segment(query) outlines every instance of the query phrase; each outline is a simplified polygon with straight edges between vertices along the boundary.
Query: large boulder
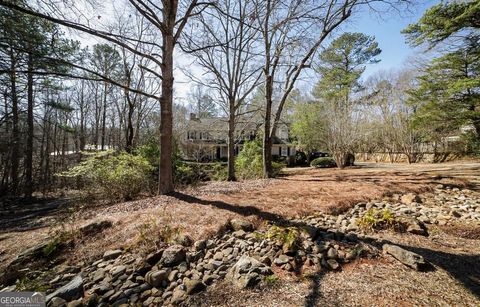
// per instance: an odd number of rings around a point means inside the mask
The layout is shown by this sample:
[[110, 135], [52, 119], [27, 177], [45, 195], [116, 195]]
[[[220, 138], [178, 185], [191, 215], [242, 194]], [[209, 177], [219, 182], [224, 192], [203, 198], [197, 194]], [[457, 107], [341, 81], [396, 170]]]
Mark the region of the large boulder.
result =
[[383, 251], [391, 255], [399, 261], [405, 265], [418, 271], [424, 271], [428, 269], [429, 265], [422, 256], [410, 251], [408, 251], [398, 246], [390, 244], [383, 244]]
[[266, 275], [271, 275], [272, 273], [271, 268], [251, 257], [243, 255], [237, 262], [234, 266], [231, 267], [227, 274], [225, 278], [238, 288], [248, 288], [256, 286], [262, 279]]
[[164, 250], [162, 257], [160, 261], [164, 266], [171, 267], [177, 265], [186, 260], [186, 251], [184, 247], [180, 245], [173, 245]]
[[46, 297], [46, 301], [48, 302], [55, 297], [58, 297], [63, 299], [67, 301], [70, 301], [83, 297], [84, 292], [83, 285], [83, 280], [81, 276], [82, 275], [77, 275], [67, 284], [58, 289]]

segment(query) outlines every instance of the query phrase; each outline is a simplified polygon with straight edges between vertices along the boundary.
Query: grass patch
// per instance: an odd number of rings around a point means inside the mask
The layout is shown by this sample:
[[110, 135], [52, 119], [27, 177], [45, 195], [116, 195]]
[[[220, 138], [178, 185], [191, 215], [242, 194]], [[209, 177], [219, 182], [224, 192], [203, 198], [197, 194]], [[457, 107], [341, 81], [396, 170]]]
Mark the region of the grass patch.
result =
[[365, 215], [360, 218], [358, 222], [358, 226], [365, 231], [386, 230], [390, 229], [397, 231], [402, 231], [404, 227], [400, 220], [397, 219], [391, 211], [387, 209], [381, 210], [369, 209], [365, 214]]

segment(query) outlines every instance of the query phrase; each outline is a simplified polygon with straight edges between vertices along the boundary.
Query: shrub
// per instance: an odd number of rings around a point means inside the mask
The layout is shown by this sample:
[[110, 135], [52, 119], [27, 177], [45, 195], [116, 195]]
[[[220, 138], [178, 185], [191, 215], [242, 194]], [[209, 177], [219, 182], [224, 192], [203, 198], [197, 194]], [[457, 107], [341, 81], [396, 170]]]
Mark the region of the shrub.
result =
[[282, 245], [283, 252], [294, 250], [299, 247], [301, 243], [300, 238], [300, 232], [298, 228], [292, 227], [282, 227], [274, 225], [267, 231], [266, 238], [270, 240], [275, 240], [278, 244]]
[[398, 231], [402, 231], [403, 227], [401, 221], [397, 220], [391, 211], [387, 209], [380, 211], [372, 209], [369, 209], [362, 218], [361, 217], [358, 223], [359, 227], [367, 231], [376, 230], [393, 229]]
[[150, 174], [152, 168], [148, 161], [142, 156], [129, 154], [124, 152], [117, 154], [110, 152], [95, 153], [82, 162], [67, 171], [60, 174], [60, 176], [81, 178], [84, 182], [89, 192], [102, 198], [130, 200], [137, 195], [149, 185]]
[[228, 170], [226, 165], [227, 164], [218, 162], [213, 164], [212, 171], [210, 175], [210, 179], [214, 181], [226, 181], [228, 177]]
[[480, 156], [480, 142], [478, 137], [475, 132], [470, 132], [463, 134], [461, 137], [461, 141], [463, 142], [464, 146], [464, 151], [467, 155], [476, 156]]
[[321, 158], [317, 158], [312, 161], [311, 160], [310, 166], [318, 168], [329, 168], [336, 167], [337, 165], [335, 161], [332, 157], [319, 157]]
[[[242, 150], [237, 157], [235, 162], [236, 172], [238, 178], [245, 179], [255, 179], [263, 177], [263, 163], [262, 146], [259, 140], [254, 140], [245, 143]], [[285, 167], [285, 163], [272, 162], [273, 174], [274, 177], [278, 175], [283, 167]]]
[[205, 181], [206, 176], [201, 168], [193, 164], [182, 162], [178, 162], [174, 170], [174, 182], [177, 186], [182, 185], [194, 184], [200, 181]]

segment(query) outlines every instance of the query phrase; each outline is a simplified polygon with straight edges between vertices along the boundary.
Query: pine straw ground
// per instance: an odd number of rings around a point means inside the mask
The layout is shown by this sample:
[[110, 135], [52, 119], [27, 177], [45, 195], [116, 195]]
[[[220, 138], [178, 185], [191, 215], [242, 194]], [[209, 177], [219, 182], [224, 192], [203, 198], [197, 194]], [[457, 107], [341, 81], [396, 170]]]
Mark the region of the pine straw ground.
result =
[[[288, 218], [311, 214], [318, 210], [337, 214], [362, 200], [377, 199], [397, 193], [410, 192], [420, 193], [429, 190], [439, 183], [476, 188], [480, 174], [480, 163], [434, 164], [433, 165], [421, 164], [410, 166], [406, 165], [368, 164], [344, 170], [299, 168], [287, 170], [281, 178], [240, 182], [212, 182], [182, 190], [169, 196], [157, 196], [129, 202], [106, 205], [92, 205], [72, 210], [67, 208], [44, 215], [35, 228], [21, 227], [26, 218], [17, 224], [4, 223], [0, 213], [0, 270], [23, 250], [47, 238], [60, 229], [75, 229], [94, 220], [108, 219], [114, 222], [113, 227], [96, 236], [88, 238], [77, 238], [75, 247], [67, 253], [68, 262], [92, 261], [106, 250], [116, 248], [129, 248], [137, 252], [145, 252], [149, 248], [147, 235], [154, 236], [166, 225], [171, 229], [178, 229], [195, 239], [210, 237], [223, 227], [229, 219], [240, 216], [248, 218], [258, 225], [264, 220], [274, 220], [280, 217]], [[479, 230], [460, 227], [435, 228], [431, 237], [425, 238], [417, 236], [386, 233], [381, 235], [392, 242], [405, 245], [423, 255], [435, 265], [436, 270], [425, 273], [413, 272], [386, 256], [375, 260], [361, 260], [347, 266], [339, 273], [316, 272], [295, 276], [279, 272], [280, 280], [258, 290], [240, 292], [225, 285], [212, 287], [205, 293], [195, 298], [191, 305], [248, 306], [378, 305], [383, 306], [439, 305], [451, 306], [455, 305], [480, 306], [480, 249]]]

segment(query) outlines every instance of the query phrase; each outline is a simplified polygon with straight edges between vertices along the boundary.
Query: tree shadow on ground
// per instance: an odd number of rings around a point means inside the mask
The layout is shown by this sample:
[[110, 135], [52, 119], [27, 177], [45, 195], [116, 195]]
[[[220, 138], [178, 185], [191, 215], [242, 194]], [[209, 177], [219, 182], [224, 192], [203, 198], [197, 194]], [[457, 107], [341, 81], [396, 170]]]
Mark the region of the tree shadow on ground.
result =
[[[384, 240], [378, 241], [369, 237], [357, 241], [374, 246], [381, 250], [383, 244], [387, 243], [396, 245], [423, 256], [428, 262], [448, 272], [451, 277], [457, 280], [468, 290], [480, 299], [480, 255], [474, 255], [456, 254], [425, 248], [405, 245]], [[306, 223], [287, 219], [280, 215], [264, 211], [253, 206], [240, 206], [231, 204], [221, 201], [214, 201], [206, 200], [193, 196], [177, 192], [171, 194], [171, 196], [188, 203], [192, 203], [211, 206], [224, 210], [236, 213], [243, 216], [255, 216], [279, 225], [314, 228], [318, 232], [328, 230], [325, 228], [314, 227]], [[312, 288], [309, 294], [305, 299], [305, 306], [315, 306], [322, 297], [320, 290], [320, 282], [326, 273], [323, 269], [313, 274], [312, 283]], [[347, 235], [338, 231], [334, 235], [341, 237]]]
[[0, 232], [22, 231], [26, 231], [48, 226], [49, 222], [47, 218], [56, 216], [70, 205], [72, 200], [70, 199], [45, 198], [39, 199], [33, 198], [29, 199], [23, 198], [17, 198], [13, 199], [4, 199], [0, 200]]

